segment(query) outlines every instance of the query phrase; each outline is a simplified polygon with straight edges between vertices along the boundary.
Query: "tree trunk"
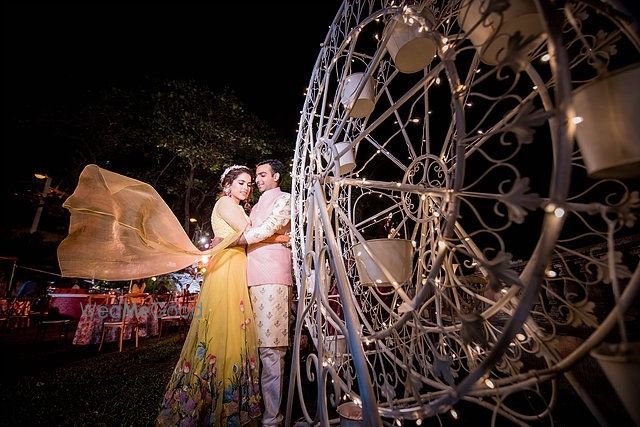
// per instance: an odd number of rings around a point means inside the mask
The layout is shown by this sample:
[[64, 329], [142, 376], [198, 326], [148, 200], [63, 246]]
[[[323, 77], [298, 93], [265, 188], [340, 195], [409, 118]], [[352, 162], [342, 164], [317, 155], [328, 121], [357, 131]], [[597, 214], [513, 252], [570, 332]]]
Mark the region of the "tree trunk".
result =
[[187, 235], [190, 235], [190, 206], [191, 192], [193, 185], [195, 173], [195, 165], [191, 163], [190, 168], [189, 176], [186, 185], [184, 200], [184, 227]]

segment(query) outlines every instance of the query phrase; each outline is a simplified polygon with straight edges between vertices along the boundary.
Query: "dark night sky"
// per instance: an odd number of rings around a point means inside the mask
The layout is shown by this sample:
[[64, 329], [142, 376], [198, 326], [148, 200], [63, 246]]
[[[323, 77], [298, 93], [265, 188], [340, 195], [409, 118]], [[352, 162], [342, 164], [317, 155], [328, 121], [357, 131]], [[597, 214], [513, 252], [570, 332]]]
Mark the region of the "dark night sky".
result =
[[103, 2], [88, 4], [13, 2], [3, 3], [3, 185], [20, 175], [29, 176], [37, 167], [44, 167], [66, 153], [64, 147], [50, 147], [51, 141], [17, 134], [7, 124], [10, 117], [29, 120], [24, 111], [54, 108], [89, 89], [98, 89], [121, 84], [134, 84], [147, 78], [194, 78], [217, 86], [230, 85], [253, 111], [269, 122], [284, 137], [294, 139], [306, 88], [322, 42], [339, 7], [339, 0], [311, 0], [295, 6], [281, 2], [209, 2], [205, 4], [182, 2], [153, 4], [149, 2], [132, 4]]

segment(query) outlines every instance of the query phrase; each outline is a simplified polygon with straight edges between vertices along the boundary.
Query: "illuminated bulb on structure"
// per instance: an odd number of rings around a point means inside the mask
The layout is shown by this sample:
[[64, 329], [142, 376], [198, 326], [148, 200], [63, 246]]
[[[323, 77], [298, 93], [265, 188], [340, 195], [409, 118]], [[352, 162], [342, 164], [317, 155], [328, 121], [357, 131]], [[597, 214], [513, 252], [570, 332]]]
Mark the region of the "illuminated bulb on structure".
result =
[[541, 61], [546, 62], [548, 62], [550, 60], [550, 56], [547, 52], [547, 54], [545, 54], [541, 57]]
[[485, 384], [488, 388], [493, 389], [495, 388], [495, 385], [491, 379], [488, 378], [484, 380]]
[[584, 119], [580, 116], [574, 116], [572, 119], [572, 123], [577, 125], [578, 124], [582, 123]]
[[565, 211], [563, 208], [559, 207], [554, 210], [554, 215], [559, 218], [563, 217], [565, 215]]
[[517, 332], [516, 337], [519, 341], [525, 341], [526, 339], [526, 335], [522, 333], [518, 333]]
[[451, 415], [453, 419], [457, 420], [458, 419], [458, 415], [457, 411], [454, 410], [456, 409], [451, 409], [450, 411], [450, 415]]

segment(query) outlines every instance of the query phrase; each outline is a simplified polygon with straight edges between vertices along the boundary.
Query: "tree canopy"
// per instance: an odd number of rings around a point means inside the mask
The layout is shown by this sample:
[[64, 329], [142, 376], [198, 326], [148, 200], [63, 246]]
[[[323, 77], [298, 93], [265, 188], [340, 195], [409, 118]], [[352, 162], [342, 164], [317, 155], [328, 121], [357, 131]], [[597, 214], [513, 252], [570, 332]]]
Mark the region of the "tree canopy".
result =
[[223, 169], [232, 164], [245, 164], [252, 168], [261, 158], [274, 157], [286, 162], [292, 157], [293, 141], [286, 141], [246, 106], [230, 89], [214, 90], [202, 83], [192, 80], [148, 80], [141, 85], [133, 87], [112, 87], [106, 90], [88, 92], [73, 106], [65, 105], [41, 115], [36, 122], [41, 132], [69, 147], [65, 173], [72, 175], [66, 182], [74, 183], [85, 164], [94, 163], [105, 168], [146, 182], [154, 186], [183, 223], [185, 230], [190, 233], [189, 218], [194, 217], [206, 224], [218, 190], [218, 179]]

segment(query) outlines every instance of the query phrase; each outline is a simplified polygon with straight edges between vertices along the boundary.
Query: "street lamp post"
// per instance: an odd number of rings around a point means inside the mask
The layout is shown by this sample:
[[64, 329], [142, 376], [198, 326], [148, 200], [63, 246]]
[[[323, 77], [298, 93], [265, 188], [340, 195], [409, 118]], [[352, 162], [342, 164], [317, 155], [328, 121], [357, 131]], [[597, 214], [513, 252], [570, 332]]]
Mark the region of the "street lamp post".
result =
[[31, 234], [36, 233], [40, 219], [44, 206], [46, 197], [48, 193], [51, 184], [52, 178], [49, 176], [39, 174], [35, 174], [36, 178], [41, 179], [46, 178], [44, 186], [38, 205], [32, 224], [30, 231]]

